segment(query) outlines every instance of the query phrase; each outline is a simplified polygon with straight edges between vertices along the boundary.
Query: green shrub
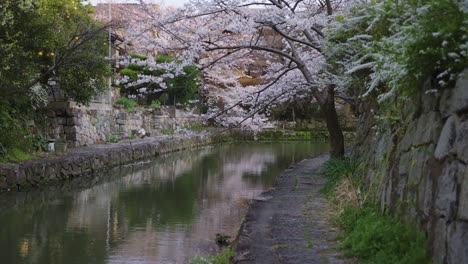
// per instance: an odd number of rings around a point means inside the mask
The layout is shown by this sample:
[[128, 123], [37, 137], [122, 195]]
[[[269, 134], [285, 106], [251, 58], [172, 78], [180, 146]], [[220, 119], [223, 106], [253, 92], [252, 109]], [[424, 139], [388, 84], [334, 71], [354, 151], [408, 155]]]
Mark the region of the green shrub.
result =
[[25, 153], [32, 151], [32, 147], [31, 136], [29, 130], [28, 130], [24, 120], [20, 119], [20, 111], [0, 102], [0, 160], [15, 160], [15, 155], [18, 154], [18, 151]]
[[128, 112], [132, 112], [137, 104], [137, 102], [133, 100], [129, 99], [125, 97], [120, 97], [116, 102], [116, 104], [121, 105], [123, 105], [126, 111]]
[[108, 134], [107, 137], [107, 141], [113, 143], [117, 143], [119, 141], [119, 137], [117, 135], [113, 134]]
[[355, 257], [359, 260], [358, 263], [367, 264], [409, 264], [430, 263], [425, 245], [425, 238], [422, 232], [417, 228], [400, 223], [389, 215], [384, 215], [377, 209], [371, 206], [367, 206], [362, 209], [357, 207], [347, 207], [341, 217], [341, 224], [344, 230], [343, 239], [341, 245], [345, 257]]
[[140, 54], [132, 53], [134, 54], [130, 54], [130, 57], [135, 59], [146, 60], [148, 59], [148, 57]]
[[148, 107], [152, 109], [157, 109], [161, 108], [161, 102], [157, 100], [154, 100]]
[[35, 149], [35, 150], [40, 151], [46, 151], [48, 148], [48, 143], [46, 139], [42, 136], [38, 135], [36, 135], [32, 137], [32, 144]]

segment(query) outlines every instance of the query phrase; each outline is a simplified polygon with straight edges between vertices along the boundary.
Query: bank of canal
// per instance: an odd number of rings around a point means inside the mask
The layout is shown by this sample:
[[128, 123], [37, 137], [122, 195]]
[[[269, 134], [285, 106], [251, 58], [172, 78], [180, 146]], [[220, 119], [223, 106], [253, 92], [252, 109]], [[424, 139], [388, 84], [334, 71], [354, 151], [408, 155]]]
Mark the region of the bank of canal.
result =
[[191, 258], [215, 253], [217, 249], [214, 240], [216, 233], [235, 234], [244, 215], [245, 201], [253, 198], [272, 187], [277, 176], [292, 164], [306, 158], [326, 151], [328, 146], [326, 142], [297, 142], [254, 143], [250, 142], [219, 145], [164, 155], [153, 161], [119, 167], [87, 177], [79, 177], [61, 184], [20, 193], [4, 193], [0, 195], [0, 258], [3, 263], [187, 263]]

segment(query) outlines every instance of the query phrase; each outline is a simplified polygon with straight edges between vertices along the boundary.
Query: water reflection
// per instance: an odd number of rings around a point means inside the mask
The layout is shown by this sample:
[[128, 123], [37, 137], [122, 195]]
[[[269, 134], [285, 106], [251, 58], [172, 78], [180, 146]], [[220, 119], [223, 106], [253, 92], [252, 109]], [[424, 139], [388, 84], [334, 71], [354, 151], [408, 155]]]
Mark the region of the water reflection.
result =
[[44, 190], [17, 194], [4, 194], [0, 196], [0, 258], [2, 263], [185, 263], [192, 257], [215, 252], [217, 248], [213, 241], [216, 233], [234, 234], [239, 225], [242, 212], [239, 201], [244, 198], [250, 199], [272, 185], [277, 175], [292, 163], [326, 150], [326, 143], [295, 142], [291, 143], [248, 143], [219, 146], [169, 155], [152, 162], [142, 163], [113, 170], [96, 177], [76, 179], [64, 185], [51, 187]]

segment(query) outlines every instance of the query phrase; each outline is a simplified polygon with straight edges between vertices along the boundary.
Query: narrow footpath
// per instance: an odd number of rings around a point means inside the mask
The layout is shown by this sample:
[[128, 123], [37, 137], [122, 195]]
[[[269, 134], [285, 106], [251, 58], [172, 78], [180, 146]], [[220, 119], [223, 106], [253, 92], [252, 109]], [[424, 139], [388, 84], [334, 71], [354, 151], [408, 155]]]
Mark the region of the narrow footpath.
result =
[[276, 188], [268, 192], [264, 193], [262, 197], [254, 201], [247, 214], [244, 222], [241, 227], [235, 252], [234, 263], [272, 264], [283, 263], [318, 264], [343, 263], [345, 262], [337, 257], [336, 243], [337, 230], [329, 224], [328, 217], [329, 207], [326, 200], [320, 195], [319, 191], [326, 181], [321, 174], [320, 169], [324, 162], [328, 159], [328, 155], [321, 155], [314, 158], [306, 159], [292, 166], [280, 176]]

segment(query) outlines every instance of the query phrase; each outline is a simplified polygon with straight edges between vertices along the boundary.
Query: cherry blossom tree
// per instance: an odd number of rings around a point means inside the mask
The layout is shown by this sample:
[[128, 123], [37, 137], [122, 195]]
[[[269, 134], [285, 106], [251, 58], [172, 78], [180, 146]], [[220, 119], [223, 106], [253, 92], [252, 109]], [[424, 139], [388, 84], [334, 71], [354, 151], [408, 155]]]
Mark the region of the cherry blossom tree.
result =
[[[145, 3], [140, 1], [146, 16], [152, 17], [149, 23], [129, 23], [133, 38], [137, 39], [147, 48], [170, 54], [177, 54], [180, 61], [176, 66], [176, 71], [185, 65], [197, 65], [204, 73], [204, 85], [213, 101], [218, 101], [222, 98], [223, 103], [213, 104], [218, 107], [212, 109], [212, 118], [227, 126], [239, 126], [247, 124], [253, 126], [260, 126], [264, 121], [269, 108], [279, 103], [296, 98], [312, 96], [320, 106], [329, 131], [332, 157], [342, 157], [344, 153], [344, 140], [335, 105], [336, 86], [327, 71], [323, 40], [327, 24], [334, 19], [334, 12], [341, 9], [346, 5], [346, 1], [320, 0], [193, 0], [183, 8], [165, 15], [144, 7]], [[260, 60], [264, 62], [259, 78], [260, 82], [244, 87], [239, 82], [239, 76], [250, 77], [245, 71]], [[146, 32], [154, 32], [155, 27], [159, 33], [157, 38], [148, 36]], [[144, 75], [138, 77], [145, 81], [152, 81]]]

